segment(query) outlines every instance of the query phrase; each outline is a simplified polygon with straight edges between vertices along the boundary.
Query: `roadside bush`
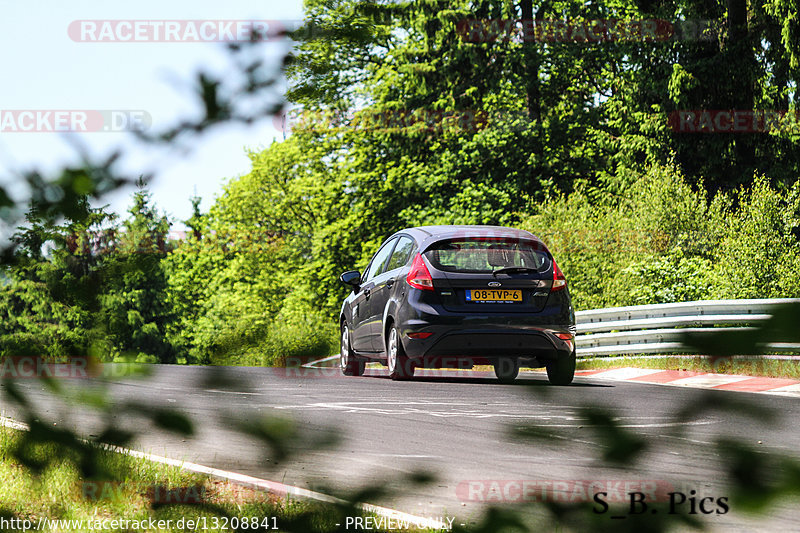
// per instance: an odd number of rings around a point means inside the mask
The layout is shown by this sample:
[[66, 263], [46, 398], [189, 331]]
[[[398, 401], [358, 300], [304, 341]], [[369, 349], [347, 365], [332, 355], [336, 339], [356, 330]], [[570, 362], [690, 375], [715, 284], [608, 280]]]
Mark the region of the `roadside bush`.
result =
[[52, 284], [48, 279], [57, 277], [56, 269], [48, 263], [28, 268], [23, 268], [7, 273], [7, 282], [0, 285], [0, 356], [15, 356], [22, 355], [39, 356], [51, 360], [58, 360], [66, 357], [85, 354], [87, 348], [95, 336], [91, 326], [88, 313], [74, 305], [57, 300], [53, 297]]
[[[765, 177], [756, 177], [752, 187], [739, 189], [727, 204], [722, 228], [723, 234], [718, 246], [714, 252], [715, 275], [714, 294], [716, 298], [750, 298], [791, 297], [800, 295], [800, 196], [800, 182], [796, 182], [790, 189], [783, 191], [772, 188]], [[730, 207], [735, 202], [737, 208]]]
[[634, 183], [623, 193], [617, 215], [624, 219], [619, 223], [632, 229], [638, 240], [651, 252], [657, 254], [669, 254], [676, 249], [680, 249], [688, 256], [698, 256], [709, 257], [719, 237], [719, 208], [709, 206], [709, 199], [703, 186], [693, 187], [688, 184], [683, 175], [677, 167], [656, 165], [651, 167], [647, 173]]
[[718, 193], [711, 201], [703, 187], [691, 187], [674, 166], [655, 166], [614, 198], [584, 187], [567, 196], [556, 196], [537, 206], [531, 214], [522, 218], [521, 227], [538, 235], [552, 251], [569, 281], [574, 305], [577, 310], [707, 299], [792, 297], [800, 294], [800, 181], [787, 190], [775, 189], [764, 177], [757, 177], [751, 187], [744, 187], [732, 194]]
[[[669, 277], [673, 281], [685, 271], [698, 267], [690, 259], [695, 256], [706, 257], [709, 253], [709, 240], [713, 240], [705, 192], [691, 188], [674, 167], [653, 166], [650, 171], [616, 197], [609, 197], [596, 190], [581, 187], [568, 196], [560, 195], [539, 205], [531, 215], [522, 219], [521, 227], [541, 237], [554, 254], [570, 282], [571, 292], [576, 309], [589, 309], [653, 302], [672, 296], [659, 274], [674, 271]], [[691, 289], [675, 288], [676, 293], [686, 297], [702, 292], [700, 288]]]
[[338, 346], [338, 331], [335, 323], [324, 317], [318, 312], [310, 312], [306, 315], [288, 317], [281, 313], [269, 323], [261, 321], [249, 325], [246, 319], [237, 321], [233, 327], [220, 331], [204, 349], [208, 351], [208, 363], [216, 365], [272, 366], [284, 366], [287, 360], [310, 360], [328, 357]]
[[287, 359], [294, 359], [311, 360], [326, 357], [338, 351], [338, 325], [318, 311], [311, 311], [301, 314], [282, 310], [271, 325], [269, 329], [267, 338], [263, 345], [265, 349], [263, 364], [271, 365], [284, 364]]
[[621, 305], [640, 305], [701, 300], [710, 298], [713, 277], [711, 272], [712, 262], [702, 257], [687, 257], [680, 248], [674, 248], [665, 256], [655, 256], [648, 260], [632, 264], [622, 269], [620, 276], [623, 285], [629, 288], [628, 298], [621, 301]]
[[621, 305], [621, 298], [616, 293], [614, 277], [630, 262], [632, 257], [644, 257], [649, 251], [633, 229], [624, 225], [625, 218], [618, 215], [619, 210], [615, 206], [603, 208], [595, 206], [584, 191], [577, 191], [569, 196], [559, 196], [542, 204], [532, 216], [523, 219], [520, 226], [539, 236], [553, 253], [569, 281], [573, 303], [576, 309], [589, 309]]
[[238, 227], [233, 231], [219, 224], [214, 233], [200, 240], [192, 239], [184, 243], [171, 253], [166, 260], [169, 281], [168, 298], [175, 307], [179, 320], [171, 332], [173, 340], [186, 355], [185, 361], [218, 365], [282, 365], [288, 357], [326, 357], [337, 344], [334, 322], [312, 303], [314, 292], [300, 284], [302, 268], [295, 248], [279, 238], [268, 238], [267, 234], [258, 239]]

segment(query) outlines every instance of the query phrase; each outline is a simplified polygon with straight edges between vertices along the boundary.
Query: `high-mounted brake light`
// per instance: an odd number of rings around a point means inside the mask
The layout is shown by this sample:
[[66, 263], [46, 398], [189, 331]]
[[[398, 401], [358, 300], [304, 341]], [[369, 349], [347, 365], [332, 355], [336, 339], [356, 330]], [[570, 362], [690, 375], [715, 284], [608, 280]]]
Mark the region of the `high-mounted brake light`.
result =
[[423, 290], [433, 291], [433, 283], [432, 278], [425, 264], [421, 255], [417, 254], [414, 259], [406, 279], [407, 283], [412, 287]]
[[561, 290], [566, 288], [567, 284], [566, 278], [558, 266], [554, 258], [553, 260], [553, 283], [551, 291], [556, 291]]

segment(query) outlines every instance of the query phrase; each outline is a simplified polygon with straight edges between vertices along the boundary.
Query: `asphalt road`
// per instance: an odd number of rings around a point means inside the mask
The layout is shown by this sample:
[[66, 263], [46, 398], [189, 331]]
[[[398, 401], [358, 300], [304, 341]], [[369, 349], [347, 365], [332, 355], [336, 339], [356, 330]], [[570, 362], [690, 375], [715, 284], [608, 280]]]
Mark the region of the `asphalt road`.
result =
[[[345, 378], [329, 371], [311, 378], [268, 368], [227, 368], [156, 366], [149, 378], [63, 379], [68, 391], [104, 390], [120, 406], [128, 402], [182, 409], [197, 424], [197, 434], [188, 440], [142, 424], [142, 418], [125, 416], [120, 408], [110, 415], [116, 424], [139, 432], [136, 449], [328, 493], [351, 490], [369, 484], [389, 489], [386, 495], [372, 497], [370, 502], [425, 517], [457, 516], [460, 524], [478, 518], [487, 500], [517, 506], [524, 486], [529, 498], [580, 499], [588, 487], [603, 484], [610, 489], [609, 502], [621, 490], [650, 492], [653, 487], [711, 497], [706, 508], [713, 512], [704, 518], [713, 530], [799, 531], [800, 509], [788, 500], [771, 508], [767, 517], [750, 518], [729, 502], [730, 512], [718, 514], [718, 498], [730, 496], [729, 482], [714, 443], [720, 437], [736, 437], [759, 451], [800, 456], [799, 399], [784, 397], [609, 381], [580, 377], [569, 387], [550, 387], [544, 375], [526, 375], [515, 385], [502, 385], [490, 377], [421, 377], [409, 382], [392, 382], [380, 370], [371, 370], [362, 378]], [[37, 380], [21, 379], [16, 381], [47, 423], [78, 425], [86, 435], [97, 434], [107, 419], [91, 409], [69, 406], [54, 398]], [[615, 465], [604, 459], [606, 425], [585, 418], [582, 408], [612, 408], [618, 425], [645, 438], [647, 448], [638, 461]], [[277, 463], [274, 450], [236, 430], [239, 422], [269, 417], [291, 418], [305, 438], [291, 446], [296, 455]], [[435, 474], [433, 483], [409, 487], [404, 480], [418, 470]], [[774, 421], [741, 405], [729, 411], [714, 408], [735, 401], [775, 413]], [[512, 430], [534, 425], [544, 438], [528, 440], [512, 435]], [[0, 406], [3, 416], [20, 418], [20, 411], [3, 395]], [[318, 450], [333, 428], [341, 435], [337, 445]], [[589, 490], [585, 513], [593, 509]], [[688, 501], [675, 509], [689, 513]], [[765, 476], [780, 474], [767, 469]]]

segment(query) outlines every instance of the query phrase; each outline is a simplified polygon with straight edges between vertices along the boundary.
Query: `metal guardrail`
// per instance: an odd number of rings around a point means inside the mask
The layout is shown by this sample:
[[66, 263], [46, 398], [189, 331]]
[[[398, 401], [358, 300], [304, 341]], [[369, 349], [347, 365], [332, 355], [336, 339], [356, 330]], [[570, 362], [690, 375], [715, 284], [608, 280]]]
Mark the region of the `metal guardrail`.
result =
[[[755, 326], [771, 317], [771, 312], [779, 305], [790, 303], [800, 303], [800, 299], [776, 299], [712, 300], [600, 309], [576, 312], [577, 327], [576, 348], [578, 357], [635, 354], [677, 353], [692, 351], [680, 342], [684, 333], [718, 331], [720, 327], [729, 330], [754, 330]], [[784, 352], [800, 352], [800, 344], [788, 343], [769, 343], [767, 349]]]

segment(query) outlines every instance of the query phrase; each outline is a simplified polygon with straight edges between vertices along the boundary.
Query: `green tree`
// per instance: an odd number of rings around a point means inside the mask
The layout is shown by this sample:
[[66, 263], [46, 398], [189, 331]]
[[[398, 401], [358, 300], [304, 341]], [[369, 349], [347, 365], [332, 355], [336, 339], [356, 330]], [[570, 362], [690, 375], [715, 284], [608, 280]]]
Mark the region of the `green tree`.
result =
[[122, 353], [166, 363], [176, 362], [177, 351], [167, 338], [167, 329], [175, 319], [175, 312], [169, 305], [166, 298], [167, 278], [162, 263], [171, 246], [167, 239], [170, 224], [166, 216], [158, 212], [151, 199], [151, 195], [140, 180], [127, 218], [119, 229], [117, 250], [106, 260], [100, 313], [103, 321], [117, 348]]
[[195, 239], [199, 240], [202, 238], [203, 224], [203, 215], [200, 209], [201, 198], [195, 194], [190, 199], [192, 207], [192, 216], [184, 222], [190, 229]]
[[4, 281], [0, 290], [0, 351], [5, 355], [35, 355], [53, 359], [75, 356], [85, 356], [95, 347], [107, 347], [102, 326], [96, 315], [103, 283], [103, 268], [115, 217], [101, 208], [94, 209], [88, 206], [88, 198], [83, 198], [77, 209], [87, 215], [57, 223], [35, 206], [31, 206], [25, 218], [26, 222], [12, 238], [15, 248], [13, 261], [5, 265], [3, 271]]
[[324, 199], [325, 186], [315, 182], [319, 175], [304, 166], [313, 159], [313, 155], [304, 155], [293, 142], [272, 145], [273, 149], [251, 155], [254, 169], [249, 175], [230, 181], [222, 195], [203, 218], [201, 239], [191, 237], [169, 254], [165, 262], [169, 284], [168, 299], [179, 319], [172, 328], [172, 336], [191, 360], [221, 364], [278, 364], [287, 357], [329, 354], [331, 340], [328, 319], [317, 310], [325, 304], [317, 299], [321, 290], [339, 289], [324, 277], [330, 274], [329, 258], [311, 238], [321, 219], [330, 220], [334, 213]]

